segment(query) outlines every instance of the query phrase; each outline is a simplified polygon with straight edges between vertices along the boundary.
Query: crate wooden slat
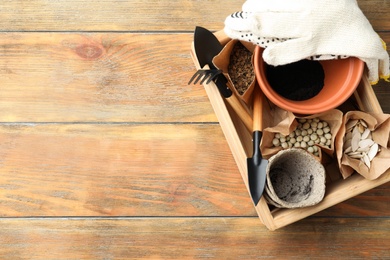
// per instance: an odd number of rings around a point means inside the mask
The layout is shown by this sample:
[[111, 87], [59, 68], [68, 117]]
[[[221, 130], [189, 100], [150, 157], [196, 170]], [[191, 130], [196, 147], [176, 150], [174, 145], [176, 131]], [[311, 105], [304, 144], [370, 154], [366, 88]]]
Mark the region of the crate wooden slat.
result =
[[[345, 180], [341, 178], [338, 180], [327, 184], [325, 197], [320, 203], [314, 206], [296, 209], [276, 209], [269, 206], [263, 196], [255, 208], [260, 219], [265, 226], [272, 231], [300, 220], [328, 208], [360, 194], [390, 181], [390, 170], [387, 170], [383, 175], [375, 180], [368, 180], [357, 174], [355, 174]], [[252, 136], [244, 126], [238, 117], [224, 100], [214, 83], [212, 82], [208, 84], [204, 84], [204, 87], [221, 127], [247, 189], [250, 197], [247, 173], [247, 157], [252, 154]], [[367, 79], [365, 73], [360, 83], [354, 94], [354, 96], [359, 106], [362, 111], [379, 113], [383, 112], [372, 88]], [[223, 45], [230, 39], [221, 31], [214, 33]], [[200, 67], [195, 54], [193, 46], [192, 47], [191, 54], [196, 68], [199, 69]]]

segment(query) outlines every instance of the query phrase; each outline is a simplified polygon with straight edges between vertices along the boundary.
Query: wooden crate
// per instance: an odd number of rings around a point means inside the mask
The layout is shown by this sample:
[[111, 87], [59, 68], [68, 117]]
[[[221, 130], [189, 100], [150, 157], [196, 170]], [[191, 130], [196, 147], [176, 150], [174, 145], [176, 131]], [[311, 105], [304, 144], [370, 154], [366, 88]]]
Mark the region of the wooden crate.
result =
[[[339, 179], [330, 183], [327, 178], [325, 198], [319, 204], [309, 207], [294, 209], [286, 209], [276, 208], [267, 204], [263, 196], [255, 208], [260, 219], [265, 226], [270, 230], [275, 230], [300, 220], [346, 200], [371, 189], [390, 181], [390, 170], [388, 170], [376, 180], [367, 180], [358, 174], [354, 174], [347, 179], [337, 178]], [[209, 84], [204, 84], [204, 87], [214, 110], [243, 180], [248, 190], [249, 197], [250, 196], [247, 172], [247, 157], [251, 157], [252, 153], [252, 134], [245, 127], [238, 117], [221, 96], [215, 84], [212, 82]], [[382, 109], [370, 84], [369, 83], [365, 74], [354, 94], [354, 98], [362, 111], [382, 113]], [[223, 32], [220, 31], [215, 34], [222, 44], [226, 44], [229, 40]], [[197, 60], [192, 46], [192, 57], [197, 69], [199, 69], [199, 64]], [[339, 174], [336, 168], [336, 172], [328, 172], [327, 175], [334, 176]]]

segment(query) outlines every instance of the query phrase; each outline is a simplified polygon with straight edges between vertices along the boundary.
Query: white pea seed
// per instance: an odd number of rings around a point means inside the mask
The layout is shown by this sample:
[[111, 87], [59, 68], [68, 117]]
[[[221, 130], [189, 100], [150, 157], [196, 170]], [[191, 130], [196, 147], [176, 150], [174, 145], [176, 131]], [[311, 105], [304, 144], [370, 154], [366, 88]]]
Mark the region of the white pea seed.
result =
[[315, 152], [314, 155], [318, 157], [319, 157], [319, 153], [317, 152]]
[[280, 142], [278, 138], [274, 138], [272, 142], [274, 146], [279, 146], [280, 144]]
[[296, 137], [295, 139], [294, 137], [290, 139], [290, 143], [293, 144], [297, 143], [296, 142]]
[[330, 128], [328, 127], [324, 127], [323, 130], [325, 134], [330, 132]]
[[276, 133], [272, 142], [275, 147], [281, 146], [283, 149], [295, 147], [305, 149], [311, 153], [319, 155], [319, 148], [314, 144], [321, 145], [330, 147], [331, 143], [332, 136], [330, 132], [330, 128], [328, 123], [317, 118], [309, 119], [297, 118], [298, 125], [296, 129], [287, 135], [284, 135], [280, 133]]
[[322, 136], [324, 133], [322, 129], [317, 129], [316, 133], [320, 136]]

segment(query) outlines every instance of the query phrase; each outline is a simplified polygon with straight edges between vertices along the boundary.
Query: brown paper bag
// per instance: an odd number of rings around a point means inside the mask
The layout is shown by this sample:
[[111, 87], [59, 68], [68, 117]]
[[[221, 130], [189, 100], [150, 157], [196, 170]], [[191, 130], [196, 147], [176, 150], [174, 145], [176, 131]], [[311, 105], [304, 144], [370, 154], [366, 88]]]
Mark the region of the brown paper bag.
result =
[[323, 121], [327, 122], [331, 130], [332, 137], [331, 142], [331, 148], [316, 144], [319, 148], [319, 156], [317, 159], [323, 163], [323, 159], [329, 160], [329, 157], [323, 158], [322, 153], [323, 151], [332, 158], [335, 150], [334, 142], [337, 134], [342, 124], [343, 114], [340, 110], [334, 109], [330, 110], [326, 112], [303, 117], [297, 116], [290, 112], [284, 110], [280, 108], [276, 107], [272, 112], [272, 117], [274, 118], [274, 122], [273, 126], [265, 128], [263, 131], [263, 136], [260, 148], [265, 159], [269, 159], [273, 155], [283, 149], [282, 147], [275, 147], [272, 142], [276, 133], [280, 133], [284, 135], [288, 135], [294, 131], [297, 127], [299, 123], [298, 123], [297, 119], [302, 118], [307, 119], [318, 118]]
[[[377, 114], [358, 111], [351, 111], [344, 114], [343, 123], [338, 134], [337, 134], [335, 142], [337, 159], [341, 173], [344, 179], [352, 175], [355, 171], [363, 176], [367, 179], [372, 180], [377, 178], [387, 170], [390, 168], [390, 151], [389, 147], [390, 145], [389, 141], [390, 129], [390, 114]], [[379, 145], [381, 150], [371, 162], [371, 165], [369, 169], [360, 159], [353, 159], [344, 153], [344, 137], [346, 133], [346, 124], [352, 119], [362, 119], [367, 123], [368, 127], [372, 132], [372, 139]]]
[[298, 123], [295, 119], [295, 115], [292, 113], [278, 107], [274, 107], [270, 112], [270, 114], [268, 118], [272, 119], [268, 126], [263, 130], [263, 134], [260, 146], [262, 152], [262, 156], [266, 159], [270, 159], [269, 158], [277, 153], [282, 150], [282, 147], [275, 147], [272, 142], [276, 133], [280, 133], [284, 135], [288, 135], [297, 127]]
[[[255, 77], [253, 77], [253, 79], [246, 91], [241, 95], [237, 90], [232, 81], [230, 76], [228, 72], [228, 68], [230, 63], [230, 56], [232, 51], [234, 47], [239, 41], [237, 40], [231, 40], [225, 45], [223, 49], [218, 55], [213, 58], [213, 64], [219, 69], [223, 71], [223, 73], [228, 80], [230, 85], [230, 87], [233, 92], [236, 96], [244, 101], [247, 105], [251, 105], [252, 93], [255, 86]], [[253, 53], [254, 48], [252, 46], [248, 46], [248, 44], [243, 42], [241, 42], [247, 49]], [[253, 54], [252, 56], [252, 68], [253, 66]]]
[[333, 157], [335, 149], [335, 139], [339, 131], [342, 124], [343, 117], [343, 113], [340, 110], [334, 109], [321, 113], [309, 116], [302, 118], [309, 119], [318, 118], [321, 120], [326, 121], [329, 125], [331, 129], [332, 136], [331, 143], [331, 147], [329, 148], [325, 146], [320, 146], [322, 151], [323, 151], [329, 155], [329, 156]]

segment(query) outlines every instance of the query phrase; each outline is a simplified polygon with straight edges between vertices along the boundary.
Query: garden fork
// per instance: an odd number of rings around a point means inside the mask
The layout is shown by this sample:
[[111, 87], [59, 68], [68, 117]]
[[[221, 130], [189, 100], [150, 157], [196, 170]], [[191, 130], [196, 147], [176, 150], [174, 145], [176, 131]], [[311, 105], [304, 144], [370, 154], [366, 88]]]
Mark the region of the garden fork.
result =
[[222, 70], [214, 69], [209, 69], [203, 70], [205, 69], [199, 69], [191, 78], [189, 82], [188, 81], [188, 85], [192, 83], [197, 84], [200, 79], [200, 84], [203, 84], [205, 81], [207, 85], [209, 83], [213, 80], [220, 74], [222, 73]]

